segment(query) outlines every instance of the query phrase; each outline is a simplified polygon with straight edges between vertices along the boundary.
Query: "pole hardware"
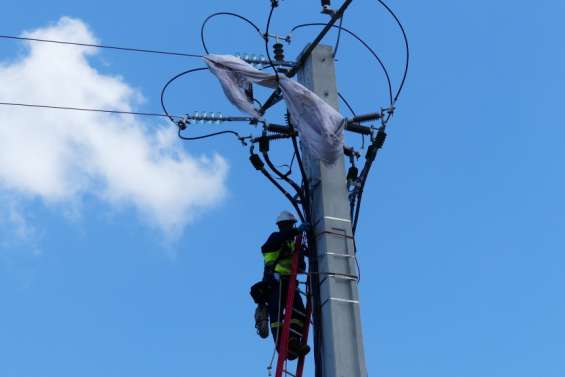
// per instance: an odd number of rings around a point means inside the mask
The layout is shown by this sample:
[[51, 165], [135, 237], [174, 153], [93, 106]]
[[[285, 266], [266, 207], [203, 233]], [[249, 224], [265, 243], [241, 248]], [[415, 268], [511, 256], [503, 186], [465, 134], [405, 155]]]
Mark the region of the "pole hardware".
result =
[[365, 135], [371, 135], [373, 131], [374, 130], [370, 127], [364, 126], [357, 122], [347, 122], [345, 126], [345, 129], [354, 133]]
[[[263, 175], [289, 200], [301, 221], [315, 225], [307, 236], [312, 252], [310, 256], [308, 277], [312, 280], [312, 294], [315, 333], [314, 350], [316, 377], [367, 377], [358, 304], [357, 277], [349, 274], [354, 268], [356, 247], [354, 237], [359, 215], [364, 187], [371, 167], [386, 139], [386, 127], [395, 110], [395, 105], [406, 78], [409, 57], [408, 44], [404, 30], [397, 17], [383, 1], [377, 0], [395, 19], [402, 30], [407, 52], [405, 72], [398, 92], [393, 95], [390, 76], [381, 60], [368, 44], [342, 25], [344, 13], [354, 0], [343, 0], [332, 9], [332, 0], [321, 0], [322, 12], [331, 18], [327, 23], [314, 23], [295, 26], [287, 36], [274, 34], [269, 31], [274, 10], [281, 5], [281, 0], [268, 0], [271, 7], [265, 32], [248, 19], [235, 13], [221, 12], [208, 17], [200, 29], [203, 49], [208, 53], [204, 36], [204, 27], [211, 18], [222, 15], [238, 18], [252, 26], [266, 46], [265, 55], [245, 54], [237, 56], [258, 69], [272, 69], [277, 79], [297, 76], [300, 82], [337, 110], [338, 96], [347, 104], [352, 116], [341, 123], [344, 130], [363, 135], [361, 150], [345, 145], [337, 163], [330, 165], [313, 158], [305, 143], [299, 144], [299, 135], [289, 118], [286, 124], [269, 124], [263, 116], [267, 110], [283, 99], [279, 84], [262, 104], [250, 90], [246, 92], [248, 100], [259, 104], [258, 116], [246, 117], [226, 117], [218, 113], [196, 112], [182, 117], [170, 116], [164, 107], [162, 92], [161, 100], [165, 113], [178, 127], [182, 140], [197, 140], [223, 134], [234, 134], [243, 145], [251, 144], [249, 160], [252, 166]], [[376, 59], [385, 72], [390, 100], [387, 107], [372, 106], [373, 112], [359, 115], [337, 91], [335, 72], [336, 52], [340, 37], [334, 48], [320, 44], [332, 28], [347, 33], [363, 44]], [[239, 121], [262, 127], [260, 135], [242, 136], [234, 130], [224, 130], [196, 137], [183, 137], [180, 133], [192, 124], [217, 124], [229, 121]], [[294, 61], [286, 61], [284, 44], [291, 44], [293, 31], [304, 26], [320, 26], [322, 30]], [[271, 142], [290, 138], [295, 152], [289, 162], [281, 165], [269, 157]], [[173, 77], [165, 87], [172, 81], [196, 70], [190, 70]], [[292, 170], [296, 162], [300, 169], [299, 178]], [[370, 141], [366, 153], [361, 153], [365, 147], [365, 135]], [[200, 128], [191, 126], [190, 131]]]
[[276, 43], [273, 45], [274, 57], [276, 61], [284, 61], [285, 59], [284, 52], [284, 48], [283, 44], [279, 42], [280, 43]]

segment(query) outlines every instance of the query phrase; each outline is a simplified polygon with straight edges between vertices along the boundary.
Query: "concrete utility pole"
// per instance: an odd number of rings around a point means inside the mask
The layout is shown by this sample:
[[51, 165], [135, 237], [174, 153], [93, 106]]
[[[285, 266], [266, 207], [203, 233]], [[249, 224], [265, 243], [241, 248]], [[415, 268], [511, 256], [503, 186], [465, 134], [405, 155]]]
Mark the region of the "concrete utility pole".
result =
[[[336, 164], [331, 166], [309, 157], [307, 150], [303, 149], [304, 165], [310, 185], [313, 228], [316, 240], [320, 287], [319, 302], [314, 303], [320, 309], [322, 373], [322, 377], [367, 377], [362, 334], [355, 253], [346, 184], [346, 179], [343, 154]], [[332, 46], [320, 45], [315, 48], [303, 67], [298, 72], [298, 80], [332, 106], [338, 110], [338, 101], [335, 66]]]

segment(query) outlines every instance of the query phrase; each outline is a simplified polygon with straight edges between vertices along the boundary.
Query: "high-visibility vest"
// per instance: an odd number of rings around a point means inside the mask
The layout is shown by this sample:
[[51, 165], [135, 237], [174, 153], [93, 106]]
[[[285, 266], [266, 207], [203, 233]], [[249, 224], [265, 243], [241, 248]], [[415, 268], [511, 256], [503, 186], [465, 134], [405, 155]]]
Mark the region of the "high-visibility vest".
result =
[[[263, 252], [264, 261], [266, 265], [273, 269], [273, 271], [278, 273], [282, 275], [288, 275], [291, 273], [292, 259], [292, 253], [295, 247], [295, 243], [293, 239], [292, 241], [288, 241], [281, 246], [278, 250], [272, 251]], [[287, 249], [287, 253], [289, 255], [282, 258], [279, 257], [283, 251], [283, 249]], [[288, 253], [289, 249], [291, 253]]]

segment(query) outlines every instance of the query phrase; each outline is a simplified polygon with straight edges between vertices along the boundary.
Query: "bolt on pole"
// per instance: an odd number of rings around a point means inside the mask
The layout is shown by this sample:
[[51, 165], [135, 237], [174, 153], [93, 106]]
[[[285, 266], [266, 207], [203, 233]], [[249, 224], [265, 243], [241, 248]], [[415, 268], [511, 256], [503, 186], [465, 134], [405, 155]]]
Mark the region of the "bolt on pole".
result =
[[[355, 261], [355, 250], [346, 185], [346, 178], [343, 155], [334, 165], [328, 165], [321, 161], [310, 157], [307, 150], [302, 148], [305, 169], [311, 192], [311, 217], [315, 239], [319, 278], [319, 294], [315, 303], [318, 308], [320, 330], [322, 334], [315, 334], [320, 352], [322, 365], [316, 365], [317, 375], [324, 377], [367, 377], [361, 325], [358, 286], [358, 273]], [[338, 100], [335, 65], [332, 46], [318, 45], [298, 72], [298, 80], [332, 106], [338, 110]]]

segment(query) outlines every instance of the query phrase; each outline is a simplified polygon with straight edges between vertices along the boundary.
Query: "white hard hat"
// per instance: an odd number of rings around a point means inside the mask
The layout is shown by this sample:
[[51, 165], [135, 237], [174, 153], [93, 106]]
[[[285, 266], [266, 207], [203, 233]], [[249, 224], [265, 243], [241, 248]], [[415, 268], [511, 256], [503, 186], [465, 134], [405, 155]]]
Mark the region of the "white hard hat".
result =
[[276, 222], [277, 224], [281, 222], [287, 221], [291, 221], [296, 222], [297, 220], [293, 214], [287, 211], [282, 211], [277, 218]]

